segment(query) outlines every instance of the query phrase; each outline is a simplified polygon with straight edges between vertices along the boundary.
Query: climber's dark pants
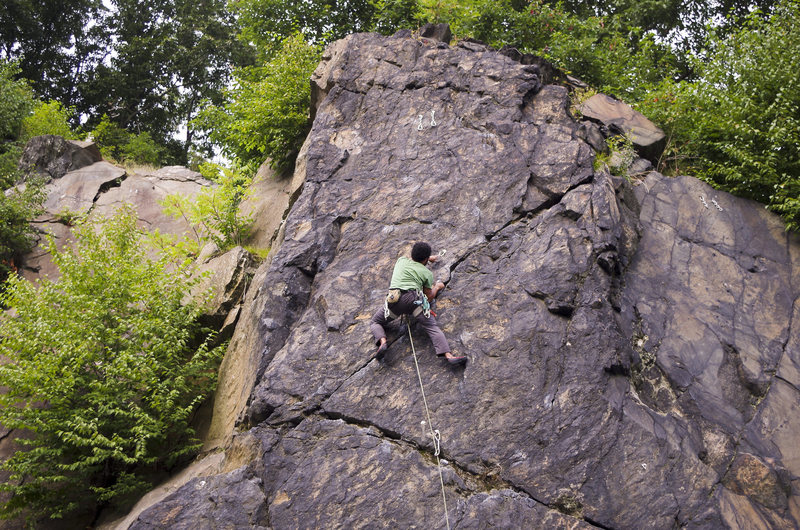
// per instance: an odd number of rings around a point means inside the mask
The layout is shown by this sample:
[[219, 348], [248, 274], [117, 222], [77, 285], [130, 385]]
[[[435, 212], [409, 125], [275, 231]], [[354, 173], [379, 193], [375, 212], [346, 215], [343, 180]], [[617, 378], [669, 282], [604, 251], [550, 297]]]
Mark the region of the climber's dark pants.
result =
[[[437, 355], [442, 355], [451, 350], [444, 334], [439, 327], [434, 316], [426, 317], [421, 313], [416, 317], [416, 322], [424, 329], [432, 342]], [[388, 306], [391, 311], [398, 316], [406, 314], [410, 315], [419, 305], [413, 304], [416, 300], [416, 292], [410, 291], [401, 295], [400, 299], [395, 303]], [[385, 327], [391, 320], [384, 317], [384, 308], [380, 308], [372, 317], [370, 323], [370, 327], [377, 345], [381, 339], [386, 337]]]

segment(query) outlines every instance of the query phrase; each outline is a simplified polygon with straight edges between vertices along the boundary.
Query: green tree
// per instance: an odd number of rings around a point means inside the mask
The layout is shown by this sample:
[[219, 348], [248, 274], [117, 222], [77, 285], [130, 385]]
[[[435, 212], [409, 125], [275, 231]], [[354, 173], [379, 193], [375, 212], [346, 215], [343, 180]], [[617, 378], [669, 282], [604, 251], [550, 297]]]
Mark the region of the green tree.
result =
[[[231, 6], [239, 19], [242, 27], [241, 36], [245, 42], [253, 44], [258, 52], [259, 61], [268, 60], [281, 49], [285, 39], [297, 33], [302, 33], [311, 44], [323, 45], [352, 33], [370, 30], [377, 2], [373, 0], [312, 0], [300, 2], [285, 0], [231, 0]], [[390, 1], [381, 4], [398, 3]]]
[[4, 191], [15, 183], [18, 178], [17, 165], [22, 152], [22, 147], [19, 141], [22, 123], [36, 105], [36, 101], [32, 90], [27, 82], [16, 78], [20, 72], [18, 64], [0, 59], [0, 191]]
[[35, 136], [48, 134], [57, 135], [69, 139], [77, 139], [78, 135], [73, 131], [69, 124], [70, 119], [74, 113], [74, 109], [65, 109], [58, 101], [51, 101], [48, 103], [41, 103], [35, 106], [31, 114], [25, 117], [21, 122], [20, 141], [26, 141]]
[[497, 48], [507, 45], [544, 57], [566, 72], [579, 77], [600, 90], [631, 101], [637, 101], [664, 78], [676, 76], [678, 60], [668, 45], [657, 42], [653, 35], [644, 33], [639, 28], [628, 28], [623, 32], [617, 30], [611, 17], [576, 15], [556, 6], [537, 0], [523, 6], [512, 0], [471, 0], [467, 2], [450, 2], [426, 0], [422, 18], [440, 20], [449, 23], [455, 34], [461, 37], [471, 37], [484, 41]]
[[182, 304], [190, 290], [187, 271], [165, 261], [148, 259], [134, 211], [126, 208], [102, 226], [92, 223], [77, 227], [75, 248], [58, 251], [51, 240], [50, 250], [62, 276], [58, 284], [45, 279], [35, 285], [15, 276], [10, 277], [1, 301], [13, 310], [0, 318], [0, 353], [9, 361], [0, 366], [0, 383], [7, 391], [0, 395], [0, 421], [6, 428], [23, 430], [31, 434], [17, 441], [24, 447], [1, 464], [12, 476], [0, 489], [13, 494], [2, 510], [7, 517], [27, 508], [33, 516], [60, 517], [74, 509], [115, 501], [147, 487], [147, 471], [168, 468], [200, 447], [190, 427], [192, 412], [214, 387], [216, 368], [223, 346], [211, 348], [208, 341], [198, 343], [198, 318], [203, 310], [198, 303]]
[[284, 40], [280, 50], [271, 61], [261, 67], [251, 67], [238, 70], [235, 75], [236, 83], [234, 87], [226, 90], [227, 102], [224, 106], [207, 106], [194, 123], [198, 127], [207, 130], [212, 141], [221, 146], [226, 155], [239, 161], [241, 165], [258, 166], [267, 158], [271, 159], [273, 167], [285, 172], [291, 167], [309, 129], [310, 77], [319, 62], [321, 52], [318, 46], [307, 45], [300, 34]]
[[124, 148], [130, 140], [130, 133], [115, 123], [111, 121], [108, 115], [104, 114], [93, 130], [90, 132], [90, 136], [98, 146], [104, 158], [110, 159], [116, 161], [122, 161]]
[[164, 159], [164, 148], [157, 144], [147, 132], [132, 134], [111, 121], [107, 115], [103, 115], [100, 121], [90, 134], [92, 138], [100, 148], [101, 154], [106, 158], [121, 163], [128, 163], [155, 166], [159, 165]]
[[28, 115], [35, 105], [35, 98], [32, 90], [27, 82], [17, 78], [21, 72], [18, 63], [0, 59], [0, 93], [2, 97], [0, 101], [0, 141], [16, 140], [19, 136], [22, 120]]
[[193, 127], [188, 127], [183, 140], [176, 139], [176, 134], [194, 118], [201, 100], [210, 100], [218, 103], [222, 101], [222, 88], [227, 84], [233, 65], [249, 61], [245, 48], [236, 38], [236, 23], [224, 0], [176, 0], [162, 1], [115, 0], [115, 8], [110, 22], [115, 39], [113, 56], [95, 69], [82, 85], [86, 101], [79, 111], [90, 116], [87, 127], [94, 128], [103, 115], [121, 128], [134, 134], [146, 132], [165, 150], [167, 162], [186, 163], [189, 151], [194, 147], [203, 147], [203, 139]]
[[608, 17], [611, 29], [624, 34], [629, 28], [638, 28], [644, 33], [653, 33], [673, 44], [681, 55], [688, 51], [699, 51], [703, 46], [708, 33], [708, 27], [713, 26], [720, 35], [736, 29], [738, 19], [747, 15], [755, 9], [767, 16], [779, 0], [723, 0], [711, 2], [704, 0], [547, 0], [547, 4], [554, 7], [559, 6], [565, 11], [583, 18], [598, 16]]
[[130, 135], [128, 140], [122, 149], [122, 161], [125, 162], [153, 166], [158, 166], [163, 158], [163, 148], [156, 143], [147, 131], [132, 135]]
[[667, 154], [674, 166], [673, 170], [696, 175], [718, 188], [767, 204], [768, 208], [780, 214], [791, 229], [800, 229], [800, 96], [800, 72], [794, 63], [800, 46], [800, 2], [784, 1], [767, 20], [756, 14], [750, 15], [740, 29], [725, 36], [712, 34], [704, 58], [696, 58], [695, 65], [699, 78], [696, 82], [666, 82], [640, 104], [641, 111], [664, 127], [672, 140]]
[[374, 10], [372, 25], [373, 30], [383, 34], [392, 34], [402, 28], [416, 28], [422, 19], [422, 9], [419, 4], [418, 0], [371, 0]]
[[41, 98], [57, 100], [67, 106], [76, 105], [78, 93], [78, 84], [87, 69], [100, 60], [105, 52], [108, 36], [106, 30], [105, 9], [102, 0], [6, 0], [0, 4], [0, 58], [19, 58], [22, 76], [29, 80]]

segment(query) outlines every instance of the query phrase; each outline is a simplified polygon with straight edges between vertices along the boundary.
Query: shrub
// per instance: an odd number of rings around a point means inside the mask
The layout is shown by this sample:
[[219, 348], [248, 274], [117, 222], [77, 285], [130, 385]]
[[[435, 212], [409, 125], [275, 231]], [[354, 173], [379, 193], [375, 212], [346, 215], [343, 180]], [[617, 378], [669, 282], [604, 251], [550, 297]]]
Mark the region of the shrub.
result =
[[204, 190], [193, 199], [181, 194], [168, 195], [161, 203], [166, 213], [178, 219], [184, 219], [194, 227], [195, 239], [199, 243], [211, 239], [222, 252], [234, 246], [242, 244], [249, 233], [249, 228], [253, 220], [250, 216], [241, 216], [240, 204], [249, 196], [252, 179], [246, 172], [223, 168], [215, 164], [203, 164], [200, 169], [208, 179], [217, 173], [213, 178], [219, 185]]
[[163, 158], [164, 152], [163, 148], [156, 143], [148, 132], [144, 132], [133, 135], [129, 135], [127, 143], [121, 149], [122, 161], [129, 162], [143, 165], [158, 166]]
[[115, 161], [154, 166], [159, 166], [165, 155], [164, 147], [159, 146], [148, 132], [133, 134], [111, 121], [107, 115], [103, 115], [99, 123], [92, 131], [91, 136], [99, 147], [103, 157]]
[[[453, 19], [448, 19], [455, 34], [461, 37], [472, 37], [484, 41], [497, 48], [507, 45], [517, 47], [520, 51], [542, 56], [567, 73], [577, 76], [600, 91], [634, 102], [643, 97], [649, 88], [676, 73], [678, 60], [667, 45], [657, 42], [653, 35], [633, 27], [622, 31], [611, 28], [617, 23], [612, 17], [580, 16], [567, 12], [561, 4], [552, 5], [541, 0], [535, 0], [524, 6], [513, 0], [471, 0], [467, 2], [453, 2], [431, 1], [425, 4], [435, 4]], [[428, 9], [428, 17], [440, 16]], [[452, 4], [457, 4], [458, 8], [447, 8]]]
[[18, 168], [19, 161], [22, 155], [23, 148], [19, 143], [13, 142], [9, 142], [0, 147], [0, 190], [5, 190], [11, 187], [23, 177]]
[[[19, 80], [15, 79], [20, 72], [18, 64], [0, 59], [0, 192], [14, 185], [20, 176], [17, 170], [17, 165], [22, 152], [22, 145], [19, 138], [22, 122], [34, 107], [36, 103], [32, 90], [25, 80]], [[0, 245], [4, 244], [0, 240]]]
[[198, 343], [200, 304], [182, 304], [191, 287], [186, 270], [161, 260], [148, 260], [134, 210], [126, 208], [102, 226], [95, 222], [75, 228], [75, 248], [58, 251], [51, 239], [49, 248], [62, 277], [58, 283], [43, 279], [36, 285], [12, 275], [1, 300], [14, 311], [0, 318], [0, 353], [9, 360], [0, 367], [0, 384], [8, 390], [0, 396], [0, 421], [6, 428], [26, 430], [31, 437], [16, 440], [25, 448], [4, 461], [1, 467], [12, 475], [0, 488], [12, 494], [2, 513], [10, 517], [27, 508], [32, 516], [46, 515], [55, 518], [79, 508], [112, 501], [118, 502], [148, 486], [144, 471], [167, 468], [200, 447], [189, 424], [194, 410], [215, 385], [215, 371], [223, 346], [211, 348], [208, 341]]
[[422, 17], [422, 11], [420, 6], [416, 0], [369, 0], [374, 7], [374, 12], [373, 29], [378, 32], [384, 34], [392, 34], [401, 28], [417, 28]]
[[11, 189], [7, 194], [0, 192], [0, 281], [5, 281], [6, 277], [15, 269], [15, 259], [31, 249], [35, 239], [35, 232], [30, 223], [33, 219], [42, 213], [45, 196], [43, 183], [33, 179], [29, 179], [25, 186]]
[[74, 112], [72, 108], [64, 109], [60, 103], [55, 101], [47, 103], [41, 103], [35, 106], [32, 113], [22, 120], [21, 127], [20, 139], [24, 142], [35, 136], [48, 134], [57, 135], [67, 139], [77, 139], [78, 137], [72, 130], [68, 123]]
[[0, 99], [0, 141], [7, 140], [16, 140], [19, 136], [21, 122], [35, 106], [35, 100], [31, 87], [23, 80], [17, 80], [16, 76], [20, 75], [20, 69], [17, 63], [0, 59]]
[[724, 38], [712, 34], [705, 56], [696, 58], [695, 65], [700, 77], [696, 83], [666, 82], [641, 103], [640, 109], [665, 129], [671, 140], [667, 154], [675, 172], [694, 174], [720, 189], [765, 203], [769, 209], [781, 215], [790, 229], [800, 229], [800, 83], [800, 73], [794, 61], [800, 45], [800, 3], [793, 1], [782, 3], [768, 20], [754, 12], [740, 28]]
[[129, 137], [129, 133], [119, 126], [111, 121], [109, 117], [104, 114], [96, 127], [91, 131], [90, 135], [98, 146], [104, 158], [112, 160], [121, 160], [124, 146], [128, 143]]

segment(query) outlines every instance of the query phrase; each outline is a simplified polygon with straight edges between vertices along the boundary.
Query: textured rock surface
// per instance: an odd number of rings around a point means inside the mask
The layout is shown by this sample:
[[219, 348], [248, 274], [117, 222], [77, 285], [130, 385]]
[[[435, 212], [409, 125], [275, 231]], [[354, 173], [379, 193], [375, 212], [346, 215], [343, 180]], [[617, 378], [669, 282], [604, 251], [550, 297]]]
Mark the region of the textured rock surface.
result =
[[285, 217], [290, 204], [297, 196], [302, 185], [302, 180], [288, 177], [280, 177], [265, 163], [259, 169], [252, 186], [252, 194], [241, 206], [242, 214], [253, 219], [248, 238], [249, 244], [256, 248], [265, 249], [270, 248], [275, 240], [282, 221]]
[[305, 182], [283, 228], [284, 241], [257, 273], [222, 372], [218, 398], [227, 419], [216, 427], [218, 437], [240, 417], [233, 447], [251, 443], [249, 461], [232, 449], [226, 453], [227, 471], [211, 479], [196, 479], [140, 515], [132, 528], [244, 525], [278, 528], [444, 527], [444, 512], [432, 440], [427, 434], [423, 401], [405, 330], [394, 330], [386, 357], [378, 363], [366, 321], [384, 296], [394, 260], [420, 238], [446, 252], [433, 273], [449, 284], [437, 304], [438, 318], [455, 351], [470, 356], [467, 366], [453, 369], [434, 356], [428, 340], [415, 331], [414, 342], [434, 427], [441, 431], [442, 470], [450, 523], [455, 528], [518, 527], [599, 528], [795, 528], [800, 523], [798, 434], [800, 369], [797, 296], [800, 243], [759, 205], [716, 192], [692, 178], [667, 179], [653, 172], [639, 187], [594, 170], [590, 130], [568, 115], [566, 88], [540, 84], [536, 69], [471, 41], [453, 46], [400, 36], [355, 35], [331, 45], [314, 77], [315, 121], [297, 168]]
[[229, 337], [233, 330], [222, 327], [229, 315], [233, 312], [238, 315], [236, 308], [241, 303], [255, 269], [251, 255], [241, 247], [238, 246], [220, 255], [210, 257], [198, 265], [194, 274], [199, 280], [190, 294], [192, 298], [202, 297], [204, 293], [210, 293], [205, 317], [213, 328], [220, 330], [223, 336]]
[[604, 94], [596, 94], [581, 104], [580, 111], [584, 117], [598, 122], [609, 128], [612, 133], [628, 135], [638, 152], [644, 157], [655, 163], [661, 155], [665, 146], [666, 138], [664, 132], [643, 115], [625, 103], [614, 99]]
[[[46, 186], [45, 212], [33, 223], [41, 234], [51, 234], [59, 249], [70, 241], [71, 229], [69, 225], [73, 218], [89, 216], [111, 216], [124, 203], [130, 204], [136, 209], [140, 225], [150, 230], [158, 229], [163, 234], [190, 234], [191, 228], [185, 220], [173, 218], [165, 214], [159, 202], [169, 194], [178, 194], [193, 197], [205, 187], [213, 185], [198, 173], [179, 166], [164, 167], [149, 174], [131, 173], [106, 161], [97, 161], [54, 177]], [[24, 276], [31, 281], [45, 274], [54, 280], [59, 272], [50, 259], [45, 238], [41, 236], [34, 250], [23, 257], [21, 267]], [[52, 144], [61, 145], [65, 141], [59, 137], [44, 136], [33, 138], [25, 148], [26, 155], [44, 167], [52, 166], [64, 157], [48, 162], [47, 156], [55, 156]], [[65, 142], [71, 146], [77, 142]]]
[[32, 138], [25, 147], [19, 165], [23, 171], [37, 173], [48, 180], [61, 178], [67, 173], [100, 161], [102, 157], [97, 147], [93, 142], [65, 140], [61, 137], [53, 135], [44, 135]]

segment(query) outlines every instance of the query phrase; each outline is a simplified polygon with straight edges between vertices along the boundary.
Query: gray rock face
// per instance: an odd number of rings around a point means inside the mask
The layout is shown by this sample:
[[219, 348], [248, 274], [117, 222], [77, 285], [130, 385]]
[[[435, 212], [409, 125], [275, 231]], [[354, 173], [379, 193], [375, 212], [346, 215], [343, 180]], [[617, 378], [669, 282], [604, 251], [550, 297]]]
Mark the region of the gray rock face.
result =
[[[201, 177], [199, 173], [177, 166], [162, 168], [150, 174], [131, 173], [106, 161], [97, 161], [53, 177], [45, 188], [47, 195], [44, 205], [45, 212], [32, 223], [42, 235], [36, 247], [22, 259], [22, 273], [30, 281], [47, 274], [52, 280], [57, 278], [58, 271], [51, 261], [43, 234], [50, 234], [60, 249], [70, 241], [71, 233], [70, 223], [76, 218], [91, 216], [112, 216], [119, 207], [126, 203], [135, 207], [141, 225], [150, 230], [158, 229], [161, 233], [178, 235], [191, 233], [191, 228], [185, 220], [172, 218], [164, 213], [160, 201], [170, 194], [177, 194], [192, 197], [213, 183]], [[25, 150], [26, 156], [37, 161], [38, 167], [61, 167], [64, 157], [49, 161], [46, 156], [54, 156], [54, 150], [47, 147], [54, 145], [75, 145], [79, 142], [67, 142], [55, 135], [32, 138]]]
[[67, 173], [100, 161], [102, 157], [96, 145], [92, 142], [66, 140], [61, 137], [53, 135], [43, 135], [31, 139], [25, 147], [19, 164], [20, 168], [27, 172], [35, 172], [43, 176], [47, 179], [59, 179]]
[[566, 88], [541, 84], [534, 69], [472, 42], [452, 47], [397, 35], [391, 39], [361, 33], [332, 44], [314, 76], [316, 119], [299, 162], [306, 182], [284, 225], [285, 240], [258, 274], [233, 340], [245, 346], [234, 351], [251, 375], [243, 384], [229, 383], [223, 370], [220, 389], [229, 410], [241, 418], [237, 438], [256, 440], [251, 461], [202, 485], [190, 483], [142, 514], [133, 529], [181, 523], [182, 527], [261, 525], [273, 528], [445, 527], [445, 513], [435, 454], [406, 328], [391, 330], [389, 351], [379, 363], [366, 322], [384, 297], [394, 261], [420, 239], [445, 252], [432, 271], [448, 285], [434, 308], [454, 351], [470, 357], [465, 367], [453, 368], [434, 356], [429, 340], [411, 328], [432, 423], [441, 433], [442, 478], [452, 528], [522, 527], [613, 528], [795, 528], [800, 522], [800, 455], [795, 441], [800, 431], [800, 344], [798, 299], [800, 243], [759, 205], [716, 192], [692, 178], [667, 179], [653, 172], [640, 186], [593, 169], [592, 135], [568, 114]]
[[232, 329], [222, 329], [228, 317], [241, 302], [253, 272], [254, 268], [250, 254], [241, 247], [237, 246], [221, 255], [212, 257], [199, 264], [194, 274], [199, 280], [190, 294], [191, 298], [196, 299], [200, 298], [206, 293], [210, 293], [210, 297], [207, 303], [205, 318], [214, 329], [221, 330], [222, 336], [230, 336]]
[[655, 163], [661, 155], [665, 146], [666, 137], [662, 130], [640, 113], [623, 102], [614, 99], [604, 94], [595, 94], [581, 105], [580, 110], [584, 117], [602, 124], [609, 128], [612, 133], [628, 135], [637, 151], [642, 156]]

